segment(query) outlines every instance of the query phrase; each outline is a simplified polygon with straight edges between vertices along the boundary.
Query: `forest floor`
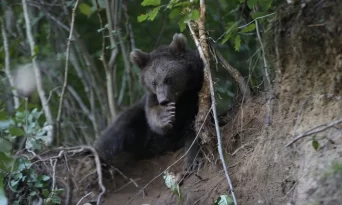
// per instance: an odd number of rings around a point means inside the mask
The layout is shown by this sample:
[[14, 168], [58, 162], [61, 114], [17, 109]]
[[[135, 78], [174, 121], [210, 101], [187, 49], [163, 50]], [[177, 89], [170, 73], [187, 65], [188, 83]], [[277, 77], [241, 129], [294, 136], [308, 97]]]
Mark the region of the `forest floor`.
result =
[[[278, 205], [282, 204], [293, 205], [338, 205], [342, 203], [342, 74], [342, 3], [334, 0], [312, 0], [302, 8], [289, 8], [283, 10], [276, 25], [275, 46], [273, 57], [276, 76], [271, 91], [254, 96], [244, 103], [236, 105], [227, 116], [227, 123], [222, 128], [223, 148], [227, 158], [227, 165], [239, 204], [244, 205]], [[231, 193], [218, 156], [207, 157], [197, 176], [191, 175], [180, 187], [182, 201], [168, 189], [163, 178], [163, 171], [184, 153], [180, 149], [178, 152], [138, 162], [125, 162], [117, 166], [123, 174], [116, 173], [110, 175], [107, 168], [103, 174], [103, 182], [107, 192], [101, 197], [104, 205], [124, 204], [141, 205], [172, 205], [177, 204], [198, 205], [212, 205], [220, 195]], [[62, 164], [56, 169], [60, 179], [72, 185], [73, 204], [83, 204], [97, 198], [100, 190], [97, 184], [98, 180], [96, 173], [94, 162], [91, 158], [78, 158], [74, 162], [70, 159], [70, 167]], [[168, 171], [176, 173], [181, 170], [182, 160]], [[67, 169], [69, 169], [69, 179], [65, 180]], [[74, 169], [71, 164], [78, 165]], [[294, 139], [303, 136], [298, 140]]]
[[[312, 0], [298, 7], [290, 6], [279, 11], [279, 19], [275, 25], [277, 31], [273, 36], [273, 53], [268, 57], [273, 58], [276, 76], [273, 85], [273, 89], [267, 93], [263, 93], [242, 104], [236, 105], [227, 116], [227, 123], [222, 129], [224, 148], [227, 158], [228, 170], [231, 176], [239, 204], [246, 205], [253, 205], [257, 204], [274, 205], [282, 204], [305, 205], [311, 204], [334, 205], [342, 204], [342, 93], [342, 13], [342, 2], [331, 0], [324, 1]], [[182, 196], [182, 202], [164, 185], [164, 180], [161, 175], [146, 187], [146, 195], [139, 191], [152, 179], [159, 174], [168, 166], [178, 159], [181, 154], [177, 153], [141, 162], [127, 167], [123, 172], [138, 183], [140, 188], [130, 184], [116, 192], [110, 191], [104, 196], [104, 204], [149, 204], [153, 205], [182, 204], [192, 204], [208, 205], [213, 204], [220, 195], [230, 193], [220, 160], [216, 158], [208, 157], [204, 166], [199, 173], [199, 177], [193, 175], [184, 182], [180, 189]], [[116, 177], [115, 182], [107, 181], [109, 191], [116, 189], [129, 181], [116, 184], [120, 181]], [[179, 165], [172, 168], [177, 172]], [[295, 138], [302, 136], [299, 140]]]

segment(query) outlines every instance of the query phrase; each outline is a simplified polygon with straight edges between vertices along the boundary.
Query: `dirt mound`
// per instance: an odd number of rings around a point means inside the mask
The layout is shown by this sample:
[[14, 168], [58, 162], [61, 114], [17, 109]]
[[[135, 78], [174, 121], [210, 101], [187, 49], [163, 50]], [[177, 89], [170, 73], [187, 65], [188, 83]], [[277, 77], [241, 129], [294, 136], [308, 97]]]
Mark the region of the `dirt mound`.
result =
[[[265, 95], [255, 96], [250, 101], [238, 105], [227, 116], [227, 123], [222, 129], [225, 152], [228, 160], [228, 170], [232, 178], [239, 204], [248, 205], [262, 204], [269, 205], [281, 204], [302, 205], [312, 204], [333, 205], [342, 204], [342, 164], [342, 139], [341, 135], [342, 123], [342, 23], [342, 2], [334, 0], [312, 0], [303, 5], [282, 7], [276, 26], [277, 30], [274, 52], [275, 56], [269, 55], [269, 57], [278, 60], [275, 64], [276, 80], [272, 92], [273, 96], [270, 104], [266, 104]], [[198, 176], [193, 175], [186, 179], [180, 189], [182, 201], [165, 186], [162, 174], [167, 167], [179, 159], [183, 152], [181, 150], [176, 153], [172, 153], [148, 160], [135, 162], [127, 161], [115, 167], [120, 170], [105, 168], [103, 175], [103, 182], [107, 190], [102, 199], [104, 205], [121, 204], [149, 204], [153, 205], [180, 204], [212, 204], [222, 194], [229, 194], [229, 187], [218, 158], [208, 157]], [[57, 167], [60, 184], [67, 188], [72, 188], [73, 204], [76, 204], [83, 196], [82, 203], [96, 200], [101, 190], [98, 185], [98, 179], [93, 158], [77, 158], [67, 161], [74, 165]], [[182, 163], [178, 163], [169, 170], [175, 173], [181, 171]], [[72, 174], [65, 183], [64, 177], [68, 168]], [[268, 118], [271, 123], [267, 126]]]
[[[278, 32], [275, 56], [270, 56], [278, 60], [275, 64], [275, 70], [277, 74], [277, 80], [272, 90], [273, 98], [269, 106], [262, 96], [256, 97], [250, 102], [237, 106], [229, 117], [227, 125], [222, 129], [226, 154], [228, 159], [228, 165], [239, 203], [244, 205], [267, 204], [340, 204], [342, 192], [339, 187], [341, 167], [333, 165], [341, 161], [342, 151], [341, 124], [337, 123], [333, 126], [329, 125], [342, 119], [342, 57], [341, 32], [342, 18], [341, 13], [342, 3], [334, 0], [324, 1], [312, 0], [303, 5], [294, 6], [290, 5], [282, 10], [276, 25]], [[148, 196], [143, 199], [141, 194], [132, 200], [129, 204], [212, 204], [220, 195], [229, 193], [229, 189], [219, 161], [210, 158], [199, 174], [202, 180], [193, 175], [186, 180], [181, 188], [183, 196], [182, 202], [168, 190], [160, 177], [146, 189]], [[127, 200], [139, 190], [133, 187], [115, 193], [109, 194], [107, 204], [115, 203], [126, 204]], [[166, 166], [165, 162], [171, 164], [170, 158], [161, 157], [156, 161]], [[326, 175], [327, 170], [335, 170], [333, 175]], [[286, 146], [300, 135], [304, 137]], [[271, 124], [266, 126], [267, 118], [271, 118]]]

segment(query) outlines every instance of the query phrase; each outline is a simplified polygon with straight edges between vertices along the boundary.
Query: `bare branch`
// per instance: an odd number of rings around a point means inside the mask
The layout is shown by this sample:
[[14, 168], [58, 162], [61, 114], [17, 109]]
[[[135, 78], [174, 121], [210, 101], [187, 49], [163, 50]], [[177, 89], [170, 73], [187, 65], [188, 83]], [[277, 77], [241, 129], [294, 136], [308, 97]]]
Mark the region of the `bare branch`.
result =
[[129, 36], [129, 39], [131, 44], [130, 48], [131, 50], [135, 48], [135, 44], [134, 35], [131, 23], [130, 22], [130, 18], [128, 14], [127, 2], [125, 1], [123, 1], [123, 5], [122, 5], [124, 13], [126, 20], [126, 25]]
[[[56, 120], [57, 124], [57, 133], [59, 133], [60, 121], [61, 116], [63, 108], [63, 103], [64, 97], [68, 82], [69, 61], [70, 52], [70, 48], [71, 42], [73, 35], [74, 24], [75, 16], [75, 12], [77, 7], [79, 3], [79, 0], [77, 0], [74, 7], [72, 11], [72, 19], [71, 23], [69, 36], [67, 44], [66, 55], [65, 73], [64, 76], [64, 82], [61, 93], [59, 105], [58, 112]], [[57, 137], [59, 137], [58, 135]]]
[[217, 56], [222, 65], [229, 73], [234, 80], [238, 85], [239, 88], [241, 92], [246, 98], [247, 99], [249, 99], [251, 95], [250, 91], [249, 86], [245, 83], [243, 78], [239, 71], [229, 64], [224, 58], [220, 52], [216, 49], [215, 48], [215, 53]]
[[261, 38], [259, 26], [259, 22], [257, 21], [255, 21], [256, 27], [257, 36], [259, 41], [260, 46], [262, 51], [262, 56], [264, 64], [265, 74], [267, 82], [267, 86], [265, 87], [270, 86], [271, 83], [268, 71], [268, 63], [266, 59], [265, 47], [264, 46], [263, 42]]
[[84, 199], [91, 194], [93, 193], [91, 192], [88, 193], [81, 198], [76, 205], [79, 205], [83, 200]]
[[[113, 78], [112, 71], [113, 66], [116, 60], [119, 53], [118, 49], [116, 45], [115, 39], [113, 35], [113, 26], [110, 9], [110, 5], [108, 1], [108, 0], [105, 1], [106, 7], [106, 15], [108, 23], [108, 33], [110, 41], [110, 46], [112, 50], [112, 52], [111, 57], [108, 65], [105, 61], [104, 54], [104, 49], [105, 49], [104, 45], [105, 39], [105, 31], [106, 30], [102, 29], [103, 41], [102, 53], [103, 51], [102, 59], [105, 70], [106, 76], [106, 85], [108, 102], [111, 114], [111, 119], [113, 119], [116, 115], [116, 102], [114, 98], [115, 94]], [[99, 11], [99, 6], [97, 2], [99, 19], [101, 24], [102, 20]], [[100, 26], [103, 28], [103, 25]]]
[[342, 123], [342, 119], [338, 119], [340, 120], [332, 121], [332, 122], [320, 125], [309, 130], [304, 132], [305, 133], [300, 134], [294, 138], [291, 142], [290, 142], [284, 147], [288, 147], [297, 141], [307, 136], [310, 136], [316, 134], [320, 132], [322, 132], [332, 127], [333, 127], [338, 124]]
[[6, 77], [8, 78], [10, 86], [13, 88], [12, 91], [14, 103], [14, 108], [17, 109], [20, 105], [18, 94], [17, 90], [15, 89], [14, 80], [10, 70], [10, 59], [9, 46], [8, 39], [6, 31], [3, 20], [1, 18], [1, 26], [3, 41], [4, 48], [5, 54], [5, 69]]
[[127, 77], [128, 82], [128, 86], [130, 99], [130, 105], [134, 104], [133, 103], [133, 79], [131, 70], [131, 66], [130, 62], [128, 58], [128, 55], [126, 47], [123, 41], [123, 39], [120, 32], [119, 31], [118, 37], [119, 35], [119, 41], [122, 54], [124, 62], [125, 70], [126, 71], [125, 73]]
[[[265, 88], [269, 89], [270, 88], [271, 84], [271, 83], [268, 70], [268, 63], [266, 57], [265, 48], [263, 42], [261, 38], [259, 26], [259, 22], [256, 20], [255, 19], [256, 31], [259, 42], [261, 48], [263, 61], [264, 63], [264, 69], [266, 80], [266, 84]], [[269, 90], [268, 93], [266, 105], [268, 114], [266, 118], [266, 124], [269, 125], [271, 124], [271, 97], [272, 99], [271, 91]]]
[[43, 90], [43, 85], [40, 70], [37, 63], [35, 53], [35, 44], [32, 33], [31, 28], [31, 24], [28, 12], [27, 0], [22, 0], [24, 16], [26, 24], [26, 30], [28, 42], [29, 42], [32, 59], [32, 63], [36, 79], [37, 86], [37, 90], [41, 101], [45, 116], [48, 123], [51, 127], [48, 132], [48, 138], [45, 140], [47, 144], [51, 144], [53, 139], [54, 127], [53, 119], [50, 108], [47, 102], [47, 97], [46, 99], [44, 88]]

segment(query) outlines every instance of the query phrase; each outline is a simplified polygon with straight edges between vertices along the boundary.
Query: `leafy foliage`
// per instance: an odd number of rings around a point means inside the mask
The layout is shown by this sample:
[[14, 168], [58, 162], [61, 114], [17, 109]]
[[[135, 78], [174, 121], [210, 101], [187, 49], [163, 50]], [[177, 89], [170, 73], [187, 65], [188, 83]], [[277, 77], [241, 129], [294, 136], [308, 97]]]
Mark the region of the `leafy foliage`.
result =
[[315, 135], [313, 136], [312, 137], [312, 145], [315, 150], [318, 150], [319, 146], [319, 143], [316, 139], [316, 135]]
[[182, 199], [181, 191], [180, 193], [180, 188], [175, 175], [173, 173], [166, 171], [164, 173], [163, 179], [164, 178], [165, 183], [168, 188], [171, 189], [172, 193], [178, 196], [179, 198], [180, 203]]
[[[221, 42], [222, 44], [226, 43], [229, 39], [232, 39], [236, 51], [239, 51], [241, 44], [241, 40], [243, 35], [248, 35], [251, 33], [253, 34], [256, 28], [256, 23], [257, 21], [261, 23], [264, 22], [265, 18], [269, 16], [271, 9], [271, 7], [273, 0], [247, 0], [246, 3], [249, 9], [251, 10], [249, 14], [252, 18], [252, 21], [244, 25], [238, 26], [241, 22], [240, 20], [234, 19], [234, 21], [229, 22], [226, 28], [227, 28], [223, 36], [224, 36]], [[241, 3], [243, 3], [246, 1], [241, 0], [240, 1], [236, 6], [237, 8], [241, 8]], [[255, 11], [257, 7], [258, 8], [262, 11]]]
[[[98, 58], [102, 52], [100, 37], [102, 31], [106, 32], [105, 52], [108, 62], [112, 56], [110, 52], [117, 48], [119, 53], [113, 66], [115, 96], [113, 100], [117, 103], [118, 110], [124, 109], [131, 104], [132, 96], [136, 99], [143, 93], [137, 77], [139, 70], [134, 65], [130, 65], [132, 73], [128, 73], [124, 58], [135, 47], [148, 51], [163, 43], [167, 43], [174, 33], [179, 30], [186, 33], [186, 24], [192, 20], [198, 20], [200, 16], [198, 0], [143, 0], [123, 1], [116, 11], [111, 10], [115, 23], [113, 30], [109, 33], [108, 21], [106, 17], [106, 7], [103, 1], [98, 1], [101, 9], [99, 13], [103, 21], [103, 28], [100, 27], [98, 16], [93, 14], [97, 12], [95, 1], [82, 1], [76, 11], [75, 28], [78, 37], [73, 39], [71, 49], [73, 54], [70, 65], [68, 87], [74, 90], [75, 96], [69, 90], [66, 96], [63, 120], [65, 127], [59, 141], [65, 144], [83, 144], [92, 142], [96, 127], [101, 131], [110, 119], [105, 98], [107, 89], [104, 82], [106, 78], [102, 63]], [[248, 83], [257, 90], [262, 82], [261, 72], [263, 68], [259, 62], [258, 51], [259, 47], [255, 34], [257, 22], [261, 33], [268, 29], [268, 24], [271, 19], [275, 0], [236, 0], [230, 1], [218, 0], [216, 1], [206, 1], [207, 7], [207, 28], [209, 39], [215, 48], [219, 49], [225, 58], [246, 77], [248, 76]], [[65, 60], [65, 49], [70, 23], [71, 12], [75, 2], [67, 0], [66, 5], [58, 6], [43, 6], [32, 9], [32, 29], [35, 33], [35, 40], [40, 43], [34, 48], [34, 55], [38, 60], [48, 61], [47, 65], [42, 66], [44, 89], [49, 92], [50, 103], [54, 115], [56, 115], [59, 99]], [[10, 107], [0, 111], [0, 169], [2, 173], [9, 173], [13, 164], [12, 152], [18, 140], [23, 140], [25, 149], [38, 151], [43, 149], [47, 126], [45, 125], [43, 113], [37, 105], [34, 110], [29, 106], [30, 111], [25, 109], [20, 109], [9, 115]], [[11, 25], [15, 25], [15, 30], [8, 33], [11, 65], [25, 64], [30, 61], [33, 56], [27, 56], [27, 40], [23, 34], [25, 30], [25, 23], [21, 7], [8, 0], [0, 6], [1, 11], [12, 9], [15, 18]], [[237, 92], [236, 87], [225, 70], [215, 61], [216, 68], [213, 73], [218, 100], [219, 111], [226, 111]], [[178, 185], [174, 184], [174, 178], [165, 173], [165, 181], [170, 189], [182, 199]], [[53, 193], [40, 190], [36, 194], [43, 194], [46, 200], [57, 204]], [[0, 89], [1, 100], [8, 98], [10, 89]], [[32, 177], [27, 168], [17, 172], [28, 178]], [[3, 65], [5, 54], [2, 46], [0, 52], [0, 64]], [[30, 100], [38, 104], [39, 100], [37, 93], [33, 93]], [[114, 46], [109, 44], [109, 35], [115, 38]], [[319, 146], [318, 141], [313, 140], [313, 146], [316, 150]], [[20, 183], [27, 183], [26, 179], [20, 178]], [[25, 163], [25, 160], [16, 160], [16, 163]], [[32, 188], [39, 189], [32, 184]], [[43, 180], [36, 177], [34, 180]], [[7, 78], [2, 81], [7, 83]], [[2, 72], [4, 66], [0, 66]], [[220, 197], [220, 201], [226, 198]], [[123, 9], [126, 5], [127, 10]]]
[[162, 7], [167, 7], [165, 8], [171, 10], [169, 17], [172, 21], [173, 20], [177, 19], [179, 27], [181, 31], [184, 31], [186, 27], [186, 23], [191, 20], [197, 20], [199, 17], [199, 10], [194, 8], [194, 2], [176, 0], [172, 0], [166, 5], [159, 5], [161, 4], [160, 0], [159, 1], [153, 0], [146, 0], [140, 5], [145, 6], [157, 6], [148, 12], [148, 13], [138, 16], [138, 22], [144, 22], [142, 21], [148, 20], [153, 21]]
[[81, 3], [79, 6], [80, 12], [85, 15], [89, 18], [92, 14], [93, 13], [92, 9], [89, 5], [85, 3]]
[[227, 195], [222, 195], [215, 201], [214, 205], [233, 205], [234, 203], [231, 197]]
[[[27, 137], [26, 138], [25, 148], [31, 150], [42, 150], [44, 143], [44, 139], [46, 139], [47, 130], [40, 125], [39, 120], [44, 113], [36, 108], [31, 111], [32, 112], [20, 111], [16, 112], [13, 118], [9, 118], [10, 123], [11, 122], [7, 128], [0, 130], [3, 134], [0, 140], [2, 142], [0, 148], [0, 152], [8, 152], [12, 151], [12, 145], [17, 138]], [[26, 127], [25, 132], [22, 127]]]
[[[2, 121], [6, 120], [10, 122], [0, 128], [1, 133], [0, 142], [0, 176], [2, 180], [3, 178], [5, 187], [15, 194], [14, 198], [16, 199], [14, 203], [18, 205], [25, 204], [31, 204], [32, 202], [40, 197], [44, 200], [45, 204], [60, 204], [61, 201], [58, 195], [62, 190], [57, 190], [49, 191], [51, 180], [49, 176], [37, 173], [28, 159], [21, 157], [14, 159], [11, 155], [13, 148], [12, 144], [16, 144], [18, 139], [26, 138], [25, 143], [25, 149], [37, 151], [42, 150], [44, 143], [44, 138], [46, 138], [46, 130], [40, 126], [39, 120], [42, 116], [43, 113], [36, 108], [34, 108], [30, 113], [27, 109], [23, 111], [17, 110], [13, 116], [8, 116], [3, 111], [0, 115]], [[1, 188], [0, 190], [0, 196], [1, 194]]]
[[58, 196], [63, 190], [58, 189], [56, 190], [50, 191], [50, 186], [51, 180], [50, 176], [42, 174], [38, 174], [35, 169], [31, 168], [32, 164], [27, 158], [19, 157], [14, 164], [14, 170], [6, 175], [5, 180], [4, 180], [8, 187], [14, 194], [15, 201], [14, 202], [15, 205], [21, 205], [32, 204], [36, 199], [42, 198], [45, 204], [53, 205], [54, 204], [60, 204], [61, 200]]

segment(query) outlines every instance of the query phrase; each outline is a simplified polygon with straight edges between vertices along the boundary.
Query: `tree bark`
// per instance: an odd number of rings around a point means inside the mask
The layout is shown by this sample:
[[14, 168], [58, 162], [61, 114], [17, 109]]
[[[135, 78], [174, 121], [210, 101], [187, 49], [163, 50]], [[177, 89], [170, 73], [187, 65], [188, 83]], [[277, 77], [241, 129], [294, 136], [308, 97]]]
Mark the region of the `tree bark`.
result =
[[5, 70], [6, 76], [8, 79], [10, 85], [13, 89], [12, 90], [14, 106], [15, 110], [16, 109], [20, 106], [19, 98], [18, 97], [18, 93], [16, 89], [15, 90], [14, 80], [11, 72], [10, 65], [10, 55], [9, 48], [8, 39], [5, 27], [3, 21], [1, 21], [1, 26], [3, 39], [5, 55]]
[[39, 95], [47, 122], [50, 127], [50, 129], [48, 129], [48, 133], [47, 138], [45, 141], [49, 146], [52, 142], [54, 137], [54, 121], [51, 112], [45, 93], [42, 82], [42, 79], [40, 71], [38, 64], [36, 60], [35, 51], [35, 44], [32, 33], [31, 28], [31, 22], [29, 17], [28, 10], [27, 2], [26, 0], [22, 0], [23, 7], [23, 11], [25, 20], [27, 38], [30, 46], [30, 53], [31, 51], [33, 69], [35, 74], [37, 86], [37, 90]]

